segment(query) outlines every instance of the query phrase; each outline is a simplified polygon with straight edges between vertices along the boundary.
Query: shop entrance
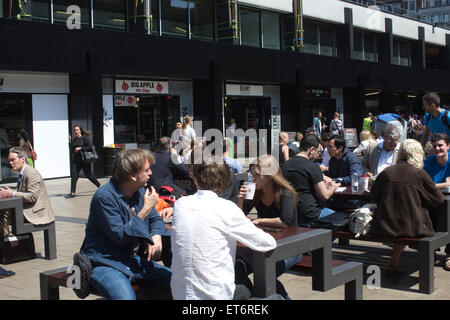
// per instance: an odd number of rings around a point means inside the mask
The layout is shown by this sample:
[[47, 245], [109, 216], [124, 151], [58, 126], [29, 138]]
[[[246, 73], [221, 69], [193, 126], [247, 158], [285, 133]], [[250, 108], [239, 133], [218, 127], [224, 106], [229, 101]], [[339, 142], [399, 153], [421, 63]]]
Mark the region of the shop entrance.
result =
[[333, 115], [336, 110], [336, 99], [315, 99], [314, 98], [306, 100], [305, 113], [305, 123], [306, 127], [302, 129], [306, 130], [306, 128], [313, 126], [313, 120], [318, 112], [322, 112], [322, 124], [324, 124], [328, 127], [324, 130], [329, 132], [329, 122], [333, 119]]
[[153, 149], [157, 146], [159, 138], [163, 136], [170, 136], [180, 118], [180, 96], [160, 95], [149, 96], [142, 95], [140, 96], [135, 96], [135, 105], [131, 106], [115, 106], [114, 110], [115, 132], [115, 140], [117, 144], [126, 143], [136, 143], [146, 149]]
[[[234, 119], [236, 124], [236, 128], [246, 131], [249, 129], [261, 129], [267, 129], [267, 137], [258, 137], [258, 149], [260, 143], [259, 139], [263, 139], [263, 150], [258, 150], [258, 154], [270, 153], [271, 139], [271, 128], [270, 124], [271, 114], [271, 99], [263, 97], [237, 97], [229, 96], [225, 98], [224, 114], [225, 120], [225, 128], [229, 127], [231, 123], [231, 119]], [[249, 138], [246, 136], [245, 145], [245, 157], [249, 157]], [[235, 156], [238, 156], [235, 149]]]

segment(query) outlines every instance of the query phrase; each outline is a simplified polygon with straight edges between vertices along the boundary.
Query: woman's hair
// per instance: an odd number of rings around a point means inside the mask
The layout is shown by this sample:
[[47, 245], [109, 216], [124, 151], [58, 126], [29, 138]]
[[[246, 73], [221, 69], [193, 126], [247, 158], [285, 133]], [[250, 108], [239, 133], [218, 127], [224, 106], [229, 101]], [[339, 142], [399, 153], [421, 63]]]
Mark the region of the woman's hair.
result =
[[398, 156], [399, 160], [404, 161], [419, 169], [423, 168], [424, 163], [423, 163], [425, 156], [424, 151], [421, 144], [417, 140], [413, 139], [406, 139], [400, 146]]
[[145, 164], [146, 158], [152, 166], [155, 162], [154, 156], [148, 151], [143, 149], [125, 149], [120, 152], [114, 160], [113, 163], [112, 175], [115, 181], [119, 184], [129, 181], [130, 177], [137, 174], [142, 168]]
[[188, 125], [192, 123], [192, 117], [188, 115], [184, 116], [183, 120], [182, 129], [184, 130], [186, 129]]
[[373, 138], [371, 132], [367, 130], [364, 130], [360, 132], [360, 142], [368, 140], [373, 140]]
[[230, 183], [230, 179], [231, 173], [228, 166], [224, 163], [218, 163], [212, 158], [204, 158], [201, 164], [193, 164], [193, 174], [198, 186], [198, 190], [209, 190], [215, 192], [219, 196], [221, 196]]
[[[263, 176], [270, 177], [274, 185], [275, 193], [275, 198], [274, 202], [278, 210], [281, 210], [281, 197], [283, 190], [288, 190], [296, 204], [298, 200], [298, 196], [296, 192], [289, 182], [284, 178], [280, 167], [278, 165], [278, 170], [275, 174], [269, 175], [265, 175]], [[254, 170], [259, 174], [263, 174], [261, 169], [268, 168], [279, 164], [273, 156], [269, 155], [264, 155], [259, 157], [258, 157], [254, 166]], [[257, 190], [255, 194], [255, 204], [259, 203], [262, 194], [262, 190]]]
[[85, 135], [86, 135], [86, 131], [79, 125], [75, 125], [74, 128], [74, 130], [77, 126], [79, 128], [82, 136]]
[[428, 141], [425, 145], [424, 147], [424, 151], [426, 156], [434, 154], [433, 153], [433, 146], [431, 142], [432, 141]]
[[280, 132], [279, 135], [279, 142], [280, 144], [284, 144], [284, 139], [288, 137], [288, 133], [286, 132]]
[[22, 129], [19, 130], [19, 133], [21, 137], [22, 137], [25, 142], [28, 142], [29, 140], [28, 134], [27, 134], [26, 130], [22, 128]]

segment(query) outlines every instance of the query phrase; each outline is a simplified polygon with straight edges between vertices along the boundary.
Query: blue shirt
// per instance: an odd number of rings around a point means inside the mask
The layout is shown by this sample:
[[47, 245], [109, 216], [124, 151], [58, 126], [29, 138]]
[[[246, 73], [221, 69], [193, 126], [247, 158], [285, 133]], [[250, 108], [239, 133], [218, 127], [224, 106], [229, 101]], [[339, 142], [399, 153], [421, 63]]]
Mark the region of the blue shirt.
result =
[[236, 159], [233, 159], [226, 157], [224, 158], [223, 158], [225, 163], [229, 166], [230, 170], [236, 174], [242, 171], [243, 167], [242, 166]]
[[313, 120], [313, 127], [314, 127], [316, 131], [316, 135], [320, 137], [321, 135], [322, 130], [321, 123], [320, 119], [317, 117], [316, 116]]
[[437, 156], [434, 155], [427, 157], [424, 162], [424, 166], [423, 169], [429, 174], [432, 179], [434, 183], [442, 183], [446, 181], [446, 178], [450, 176], [450, 159], [444, 164], [442, 166], [437, 163], [436, 157]]
[[[428, 113], [425, 114], [424, 123], [425, 126], [430, 130], [432, 134], [437, 133], [446, 133], [449, 137], [450, 135], [450, 131], [448, 127], [443, 123], [443, 119], [442, 119], [446, 110], [442, 109], [440, 114], [439, 116], [435, 118]], [[450, 112], [448, 112], [447, 115], [447, 123], [449, 123], [450, 125]]]
[[89, 218], [86, 227], [86, 235], [81, 250], [91, 261], [94, 267], [100, 265], [112, 267], [130, 277], [138, 278], [142, 278], [142, 268], [139, 257], [134, 257], [134, 251], [138, 244], [153, 244], [151, 237], [153, 235], [168, 235], [169, 233], [165, 228], [163, 220], [154, 208], [143, 222], [137, 215], [132, 218], [128, 210], [128, 206], [135, 208], [136, 214], [143, 208], [145, 189], [143, 188], [134, 193], [131, 199], [127, 199], [121, 194], [118, 186], [112, 178], [111, 181], [97, 190], [91, 201]]

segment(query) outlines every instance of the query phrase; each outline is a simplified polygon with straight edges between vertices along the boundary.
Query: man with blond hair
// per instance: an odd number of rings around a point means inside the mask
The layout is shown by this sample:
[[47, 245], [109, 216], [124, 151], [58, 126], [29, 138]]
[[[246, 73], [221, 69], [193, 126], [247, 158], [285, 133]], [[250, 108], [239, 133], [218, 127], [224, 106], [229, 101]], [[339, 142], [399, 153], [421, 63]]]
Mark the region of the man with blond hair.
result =
[[162, 219], [154, 208], [157, 202], [157, 194], [153, 187], [149, 190], [144, 188], [152, 173], [150, 166], [155, 162], [154, 158], [148, 151], [141, 149], [126, 149], [119, 153], [113, 164], [113, 176], [110, 182], [98, 189], [92, 198], [89, 218], [86, 227], [86, 235], [81, 250], [84, 255], [91, 260], [93, 268], [90, 282], [106, 299], [119, 300], [133, 300], [137, 298], [130, 283], [146, 282], [158, 285], [169, 292], [169, 285], [171, 274], [170, 269], [154, 262], [160, 259], [162, 248], [162, 241], [161, 236], [167, 233]]

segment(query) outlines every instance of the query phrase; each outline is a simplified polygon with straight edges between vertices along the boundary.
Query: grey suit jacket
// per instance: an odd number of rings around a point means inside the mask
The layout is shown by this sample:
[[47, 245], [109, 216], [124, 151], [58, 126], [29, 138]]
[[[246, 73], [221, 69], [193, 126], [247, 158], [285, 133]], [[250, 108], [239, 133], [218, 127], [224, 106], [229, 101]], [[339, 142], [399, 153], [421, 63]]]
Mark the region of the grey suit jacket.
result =
[[23, 198], [23, 213], [26, 219], [33, 224], [38, 225], [47, 224], [55, 220], [44, 182], [39, 172], [31, 166], [26, 165], [23, 173], [21, 182], [14, 196], [18, 198]]
[[[365, 150], [364, 156], [361, 162], [363, 167], [363, 172], [370, 172], [375, 175], [379, 174], [378, 173], [377, 170], [380, 157], [382, 150], [382, 149], [378, 147], [379, 142], [373, 142], [368, 146], [366, 152]], [[394, 149], [393, 165], [397, 163], [398, 159], [398, 149], [396, 149], [395, 151]]]

